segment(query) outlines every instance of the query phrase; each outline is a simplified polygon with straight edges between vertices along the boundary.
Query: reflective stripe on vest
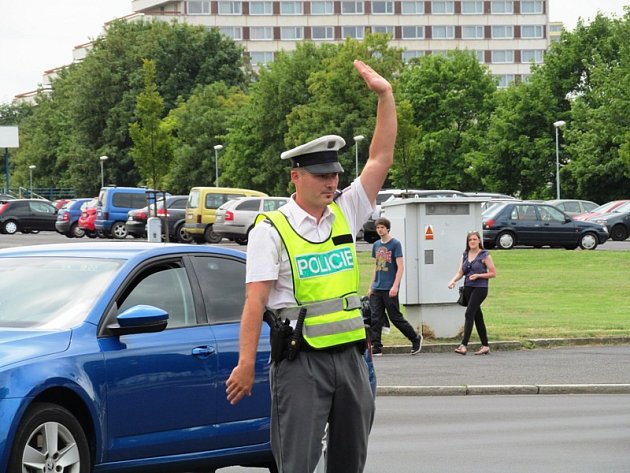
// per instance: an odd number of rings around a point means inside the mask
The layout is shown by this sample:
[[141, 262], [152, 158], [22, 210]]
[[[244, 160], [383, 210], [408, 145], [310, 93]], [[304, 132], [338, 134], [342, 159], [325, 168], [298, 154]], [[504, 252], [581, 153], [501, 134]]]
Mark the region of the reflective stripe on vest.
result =
[[[258, 216], [257, 223], [267, 218], [277, 230], [287, 251], [291, 266], [295, 299], [299, 306], [332, 301], [332, 306], [340, 309], [316, 315], [307, 313], [304, 323], [302, 336], [312, 348], [326, 348], [365, 339], [364, 323], [359, 309], [353, 301], [358, 292], [359, 270], [354, 243], [349, 226], [337, 203], [332, 203], [328, 207], [335, 216], [330, 235], [326, 240], [320, 243], [310, 242], [298, 234], [289, 223], [285, 215], [278, 211], [272, 211]], [[291, 319], [296, 319], [295, 310], [287, 310], [286, 314], [279, 313]], [[339, 299], [342, 304], [336, 304]]]

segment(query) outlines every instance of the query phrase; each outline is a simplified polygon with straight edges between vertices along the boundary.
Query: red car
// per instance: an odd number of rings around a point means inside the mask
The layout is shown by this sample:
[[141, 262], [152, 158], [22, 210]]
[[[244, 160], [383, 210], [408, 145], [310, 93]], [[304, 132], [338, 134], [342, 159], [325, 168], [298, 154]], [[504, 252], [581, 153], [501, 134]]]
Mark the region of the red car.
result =
[[573, 220], [585, 221], [598, 216], [609, 213], [613, 211], [618, 207], [630, 201], [630, 200], [615, 200], [602, 205], [594, 209], [593, 211], [580, 214], [573, 216]]
[[85, 231], [86, 236], [90, 238], [94, 238], [98, 235], [95, 229], [95, 224], [97, 209], [98, 198], [95, 198], [83, 205], [81, 215], [78, 220], [78, 226]]

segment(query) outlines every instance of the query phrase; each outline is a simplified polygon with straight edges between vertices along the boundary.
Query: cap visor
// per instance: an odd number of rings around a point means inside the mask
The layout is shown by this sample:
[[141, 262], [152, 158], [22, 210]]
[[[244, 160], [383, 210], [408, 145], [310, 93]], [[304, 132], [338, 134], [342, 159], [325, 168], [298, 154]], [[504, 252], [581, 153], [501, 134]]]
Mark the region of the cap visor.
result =
[[329, 162], [331, 163], [313, 164], [315, 165], [305, 166], [301, 168], [307, 171], [312, 174], [318, 174], [341, 173], [345, 172], [343, 168], [339, 162]]

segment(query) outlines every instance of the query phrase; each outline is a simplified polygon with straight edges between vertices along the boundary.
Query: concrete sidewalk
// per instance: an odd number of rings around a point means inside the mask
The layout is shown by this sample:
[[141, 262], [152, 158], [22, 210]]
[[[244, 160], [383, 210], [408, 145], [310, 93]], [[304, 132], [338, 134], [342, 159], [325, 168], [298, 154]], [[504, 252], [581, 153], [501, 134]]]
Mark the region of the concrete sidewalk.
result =
[[469, 353], [465, 356], [454, 353], [456, 344], [425, 344], [420, 354], [414, 356], [408, 355], [410, 346], [385, 347], [383, 356], [374, 358], [377, 381], [377, 395], [432, 395], [519, 394], [630, 394], [630, 338], [602, 339], [574, 339], [532, 340], [525, 342], [501, 342], [491, 343], [492, 354], [476, 357], [473, 352], [479, 347], [470, 343]]

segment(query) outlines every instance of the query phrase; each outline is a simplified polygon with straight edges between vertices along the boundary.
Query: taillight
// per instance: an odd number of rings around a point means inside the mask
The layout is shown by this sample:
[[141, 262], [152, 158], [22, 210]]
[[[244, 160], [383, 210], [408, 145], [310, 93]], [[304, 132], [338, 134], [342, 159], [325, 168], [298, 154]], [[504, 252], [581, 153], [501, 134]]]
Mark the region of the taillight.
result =
[[63, 221], [67, 221], [66, 222], [70, 220], [70, 216], [68, 212], [65, 212], [62, 217]]
[[493, 219], [489, 219], [485, 221], [483, 225], [484, 229], [491, 229], [494, 225], [496, 223]]
[[6, 203], [3, 203], [5, 204], [0, 205], [0, 214], [2, 214], [8, 206], [10, 204]]
[[164, 216], [168, 217], [169, 215], [166, 209], [162, 208], [157, 210], [157, 216]]
[[145, 220], [147, 219], [147, 215], [145, 212], [141, 211], [139, 213], [138, 211], [135, 215], [136, 220]]
[[233, 221], [234, 219], [234, 213], [231, 211], [226, 211], [225, 214], [225, 221]]

